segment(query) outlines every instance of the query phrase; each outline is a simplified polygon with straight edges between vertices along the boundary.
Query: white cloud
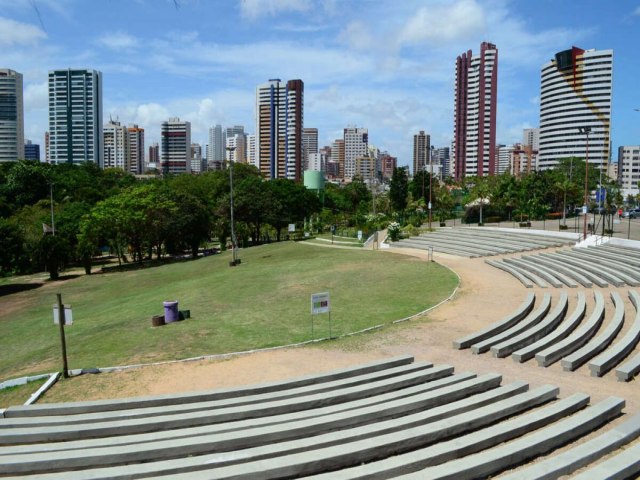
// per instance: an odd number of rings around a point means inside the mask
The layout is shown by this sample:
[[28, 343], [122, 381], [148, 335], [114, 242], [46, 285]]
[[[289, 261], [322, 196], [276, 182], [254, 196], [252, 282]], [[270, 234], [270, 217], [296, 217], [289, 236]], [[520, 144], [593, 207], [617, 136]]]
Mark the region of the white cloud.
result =
[[29, 110], [44, 109], [48, 108], [48, 82], [43, 82], [39, 83], [34, 83], [28, 84], [24, 90], [23, 98], [25, 110]]
[[350, 47], [356, 50], [370, 50], [374, 45], [374, 38], [372, 34], [371, 27], [360, 21], [354, 21], [349, 23], [345, 29], [340, 33], [340, 39]]
[[47, 38], [47, 34], [42, 30], [40, 28], [30, 24], [20, 22], [4, 17], [0, 17], [0, 46], [27, 45], [35, 45], [41, 40]]
[[118, 31], [116, 32], [108, 33], [98, 38], [96, 42], [100, 45], [110, 49], [137, 48], [139, 44], [139, 40], [135, 37], [125, 32]]
[[485, 30], [485, 14], [482, 8], [473, 0], [463, 0], [451, 5], [437, 5], [420, 8], [407, 22], [399, 35], [399, 44], [411, 44], [434, 43], [439, 44], [469, 38]]
[[254, 20], [264, 16], [273, 16], [283, 12], [304, 12], [308, 11], [312, 8], [312, 4], [311, 0], [241, 0], [240, 5], [241, 15], [246, 18]]

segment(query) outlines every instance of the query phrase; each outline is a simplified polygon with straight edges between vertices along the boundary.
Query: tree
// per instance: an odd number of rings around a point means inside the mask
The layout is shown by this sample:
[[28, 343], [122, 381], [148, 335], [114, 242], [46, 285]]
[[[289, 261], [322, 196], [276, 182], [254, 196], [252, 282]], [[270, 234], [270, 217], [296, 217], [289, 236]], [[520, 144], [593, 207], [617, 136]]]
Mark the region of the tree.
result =
[[59, 278], [59, 272], [66, 266], [71, 254], [71, 250], [68, 241], [61, 236], [51, 235], [43, 235], [36, 248], [35, 257], [40, 265], [44, 265], [49, 273], [51, 281]]
[[0, 275], [10, 274], [19, 272], [25, 268], [28, 263], [28, 257], [24, 249], [24, 241], [19, 228], [14, 224], [6, 219], [0, 218]]
[[408, 182], [406, 169], [402, 168], [394, 168], [392, 176], [389, 191], [389, 197], [392, 209], [397, 212], [402, 212], [406, 209], [408, 192]]
[[474, 201], [477, 200], [479, 203], [479, 224], [483, 224], [483, 205], [489, 202], [491, 194], [491, 188], [488, 177], [480, 176], [475, 178], [474, 184], [470, 192], [470, 199]]

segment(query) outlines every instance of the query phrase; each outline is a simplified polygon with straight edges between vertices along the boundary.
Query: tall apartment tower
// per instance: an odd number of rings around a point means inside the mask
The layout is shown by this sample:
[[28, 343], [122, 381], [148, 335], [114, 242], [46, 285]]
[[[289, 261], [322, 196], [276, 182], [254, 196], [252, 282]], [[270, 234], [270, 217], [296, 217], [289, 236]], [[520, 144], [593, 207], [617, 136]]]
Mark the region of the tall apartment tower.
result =
[[145, 150], [144, 133], [144, 128], [139, 127], [137, 124], [127, 126], [129, 157], [129, 172], [133, 174], [142, 174], [144, 170], [144, 154]]
[[454, 158], [456, 179], [474, 175], [482, 176], [495, 174], [496, 170], [495, 160], [497, 99], [498, 49], [494, 44], [483, 42], [480, 47], [480, 55], [473, 56], [471, 49], [457, 57], [454, 116]]
[[278, 79], [271, 79], [266, 83], [258, 86], [256, 92], [256, 163], [263, 176], [268, 179], [281, 178], [286, 178], [297, 181], [302, 181], [302, 143], [304, 91], [304, 83], [300, 80], [290, 80], [285, 83]]
[[527, 128], [523, 130], [523, 140], [522, 145], [531, 147], [532, 150], [539, 151], [539, 144], [540, 128]]
[[226, 160], [231, 161], [235, 163], [246, 163], [246, 136], [242, 133], [237, 133], [226, 138], [226, 146], [229, 150], [226, 151]]
[[102, 73], [96, 70], [80, 69], [49, 70], [48, 82], [49, 92], [49, 130], [50, 134], [49, 159], [50, 163], [81, 163], [91, 161], [103, 168], [103, 148]]
[[309, 161], [309, 155], [318, 153], [318, 128], [303, 128], [302, 134], [303, 154], [303, 159], [306, 166], [305, 168], [310, 168], [308, 167]]
[[[586, 158], [588, 137], [588, 163], [604, 168], [609, 161], [612, 89], [613, 50], [583, 50], [574, 46], [572, 49], [557, 53], [553, 59], [542, 66], [541, 75], [540, 118], [540, 139], [538, 165], [541, 170], [555, 167], [560, 159], [570, 157]], [[585, 127], [591, 128], [589, 134], [579, 131]]]
[[418, 134], [414, 135], [413, 144], [413, 171], [414, 175], [428, 168], [431, 150], [430, 140], [430, 136], [421, 130]]
[[331, 158], [332, 162], [336, 163], [338, 167], [336, 177], [340, 179], [345, 179], [345, 143], [344, 139], [336, 139], [333, 143], [331, 147]]
[[104, 127], [103, 132], [104, 151], [103, 158], [103, 168], [117, 168], [128, 172], [130, 167], [130, 162], [128, 140], [129, 140], [127, 128], [121, 125], [119, 121], [110, 120]]
[[190, 148], [190, 165], [191, 173], [195, 173], [199, 174], [203, 172], [203, 167], [202, 146], [197, 143], [191, 143]]
[[159, 167], [160, 157], [160, 151], [159, 146], [157, 142], [155, 142], [149, 146], [148, 153], [149, 157], [148, 159], [148, 163], [153, 164], [154, 164]]
[[221, 125], [218, 124], [213, 127], [209, 128], [209, 148], [207, 154], [207, 162], [210, 169], [217, 170], [221, 168], [225, 158], [226, 135]]
[[191, 172], [191, 124], [187, 121], [182, 121], [176, 117], [163, 122], [161, 126], [161, 139], [160, 166], [163, 174], [178, 174]]
[[27, 139], [24, 145], [24, 160], [33, 160], [40, 161], [40, 145], [32, 143], [32, 141]]
[[0, 162], [15, 161], [25, 159], [24, 144], [24, 123], [23, 100], [23, 79], [22, 74], [10, 69], [0, 69]]
[[344, 128], [344, 177], [350, 179], [356, 175], [356, 159], [364, 156], [368, 156], [368, 129], [364, 128], [350, 127]]
[[259, 167], [256, 163], [256, 138], [255, 134], [251, 134], [246, 136], [246, 155], [247, 163], [254, 166]]

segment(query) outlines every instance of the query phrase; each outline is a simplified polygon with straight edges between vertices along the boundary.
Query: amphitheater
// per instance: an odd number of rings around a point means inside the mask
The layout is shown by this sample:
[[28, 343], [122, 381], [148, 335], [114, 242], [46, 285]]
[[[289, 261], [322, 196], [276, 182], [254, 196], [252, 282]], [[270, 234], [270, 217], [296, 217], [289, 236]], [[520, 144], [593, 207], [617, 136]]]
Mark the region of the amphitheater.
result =
[[432, 257], [461, 276], [460, 287], [450, 300], [425, 314], [427, 321], [413, 322], [369, 336], [349, 349], [331, 346], [258, 352], [224, 361], [169, 365], [150, 370], [145, 382], [136, 383], [134, 396], [78, 402], [9, 407], [0, 420], [0, 477], [67, 479], [130, 478], [413, 478], [428, 479], [461, 478], [638, 478], [640, 470], [640, 394], [634, 379], [640, 371], [640, 295], [635, 289], [640, 281], [640, 244], [592, 237], [578, 246], [576, 235], [469, 227], [447, 228], [394, 243], [387, 251], [413, 255], [427, 261]]

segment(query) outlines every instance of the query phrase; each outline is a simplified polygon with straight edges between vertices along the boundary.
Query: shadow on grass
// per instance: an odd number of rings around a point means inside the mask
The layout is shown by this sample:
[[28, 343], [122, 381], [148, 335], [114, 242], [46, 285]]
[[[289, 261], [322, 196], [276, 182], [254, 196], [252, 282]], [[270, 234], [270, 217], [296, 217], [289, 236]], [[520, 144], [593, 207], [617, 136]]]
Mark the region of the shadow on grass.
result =
[[0, 297], [17, 293], [32, 290], [41, 287], [44, 283], [29, 283], [25, 284], [10, 284], [0, 285]]

